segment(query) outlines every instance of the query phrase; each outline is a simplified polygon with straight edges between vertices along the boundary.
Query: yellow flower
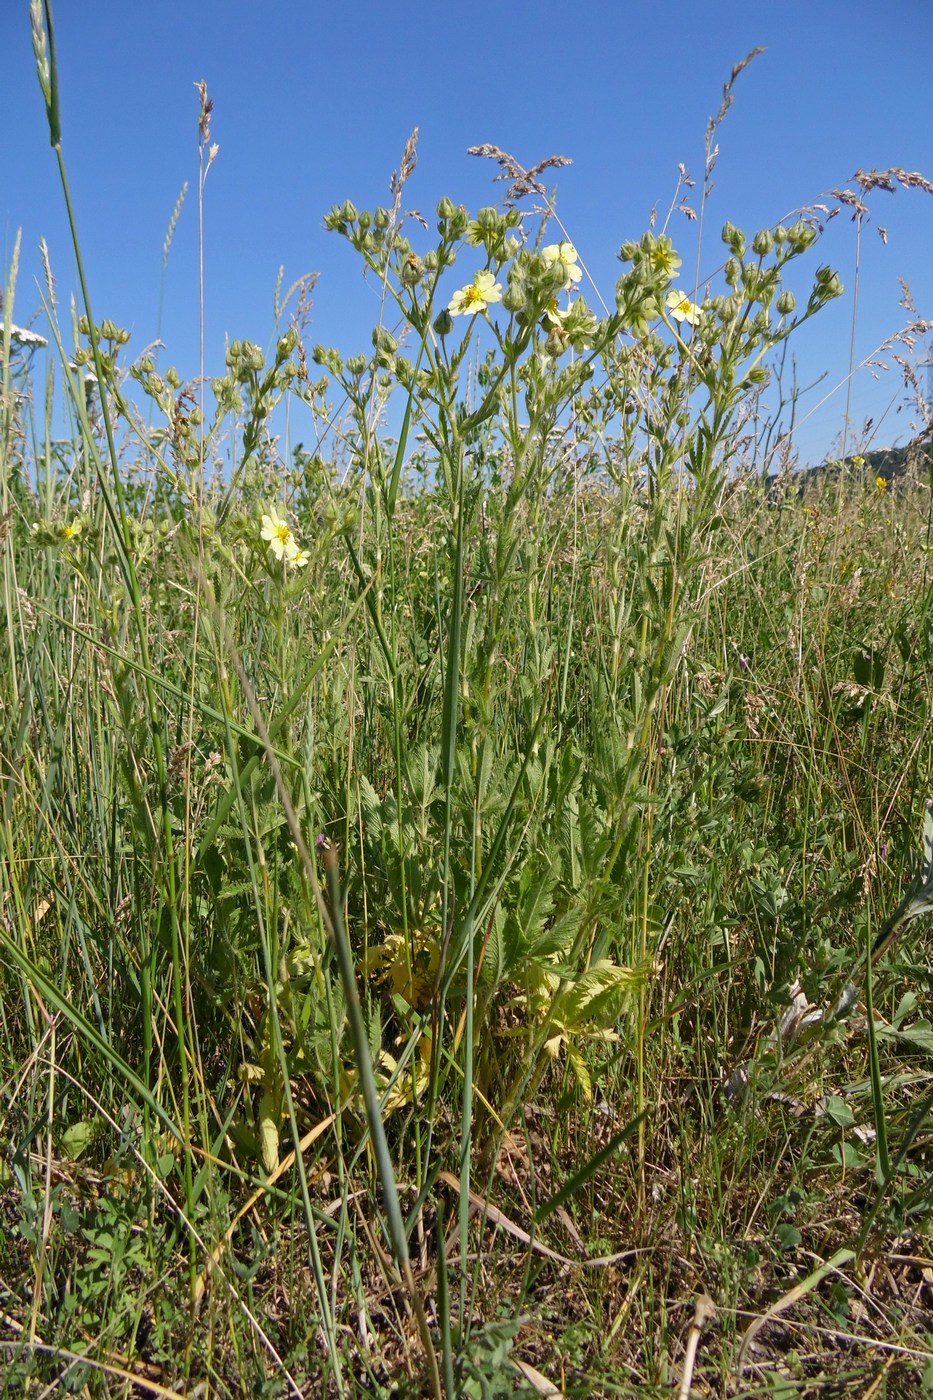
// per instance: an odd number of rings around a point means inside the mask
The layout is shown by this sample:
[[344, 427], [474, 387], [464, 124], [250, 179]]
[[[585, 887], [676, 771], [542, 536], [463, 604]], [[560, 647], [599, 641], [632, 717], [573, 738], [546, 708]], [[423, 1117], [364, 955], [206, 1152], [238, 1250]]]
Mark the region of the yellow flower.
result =
[[261, 538], [268, 542], [275, 558], [286, 562], [300, 568], [308, 563], [308, 553], [299, 547], [289, 523], [280, 517], [275, 507], [272, 507], [269, 513], [262, 516]]
[[559, 309], [556, 298], [551, 298], [544, 313], [545, 322], [554, 327], [561, 327], [564, 321], [570, 313], [573, 303], [569, 303], [565, 310]]
[[883, 491], [887, 488], [888, 482], [883, 476], [880, 475], [875, 478], [875, 486], [879, 491]]
[[668, 280], [672, 278], [680, 267], [682, 260], [676, 252], [670, 239], [665, 235], [660, 235], [657, 240], [652, 241], [648, 255], [649, 262], [653, 270], [661, 276]]
[[694, 327], [698, 325], [702, 316], [701, 308], [690, 301], [684, 292], [673, 289], [667, 294], [666, 305], [673, 319], [681, 323], [685, 322]]
[[492, 273], [488, 271], [480, 271], [475, 276], [472, 283], [456, 292], [446, 308], [452, 316], [460, 314], [470, 315], [486, 311], [488, 305], [500, 301], [502, 297], [502, 285], [496, 282]]
[[559, 261], [563, 263], [566, 269], [567, 275], [564, 285], [565, 290], [569, 290], [582, 280], [582, 270], [578, 262], [578, 254], [573, 244], [567, 241], [556, 244], [548, 245], [542, 249], [542, 255], [549, 267]]
[[83, 532], [84, 524], [82, 519], [79, 515], [71, 521], [61, 526], [60, 531], [61, 537], [63, 541], [70, 541], [77, 538]]

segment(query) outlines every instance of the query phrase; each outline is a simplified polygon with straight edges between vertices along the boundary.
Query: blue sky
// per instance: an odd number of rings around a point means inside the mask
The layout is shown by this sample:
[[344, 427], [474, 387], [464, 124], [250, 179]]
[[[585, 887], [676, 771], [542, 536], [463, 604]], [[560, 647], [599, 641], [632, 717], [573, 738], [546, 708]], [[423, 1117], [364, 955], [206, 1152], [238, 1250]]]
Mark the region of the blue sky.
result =
[[[162, 364], [175, 363], [185, 378], [197, 374], [197, 79], [205, 78], [215, 104], [212, 137], [220, 147], [205, 190], [206, 370], [222, 372], [225, 336], [271, 342], [276, 271], [284, 264], [286, 285], [308, 270], [320, 272], [309, 337], [349, 352], [368, 349], [379, 306], [347, 243], [320, 225], [329, 207], [350, 197], [360, 208], [389, 202], [387, 182], [413, 126], [420, 127], [419, 160], [404, 202], [430, 216], [442, 193], [473, 210], [500, 197], [493, 164], [466, 155], [470, 145], [493, 142], [529, 165], [558, 152], [574, 162], [558, 174], [558, 212], [607, 302], [620, 271], [618, 245], [644, 231], [653, 207], [663, 216], [674, 194], [679, 161], [701, 181], [704, 133], [732, 67], [758, 44], [767, 49], [737, 79], [734, 104], [718, 134], [720, 148], [700, 263], [710, 273], [722, 262], [719, 228], [727, 218], [752, 233], [845, 183], [857, 168], [900, 166], [933, 178], [933, 4], [928, 0], [703, 0], [501, 3], [422, 0], [313, 4], [290, 0], [162, 0], [158, 5], [58, 0], [54, 3], [62, 100], [63, 142], [98, 321], [108, 316], [133, 332], [129, 352], [137, 353], [157, 335], [163, 239], [182, 183], [190, 185], [169, 258], [161, 326]], [[846, 295], [801, 332], [796, 344], [798, 382], [821, 384], [802, 401], [797, 441], [804, 462], [837, 448], [845, 411], [845, 388], [815, 407], [847, 374], [854, 326], [856, 364], [904, 324], [899, 276], [910, 284], [919, 314], [933, 320], [933, 199], [919, 190], [872, 196], [871, 225], [863, 234], [855, 307], [856, 230], [847, 215], [833, 221], [794, 288], [805, 297], [816, 265], [830, 262], [846, 284]], [[22, 325], [40, 305], [38, 239], [47, 238], [61, 299], [74, 287], [73, 261], [31, 48], [28, 0], [5, 0], [0, 18], [5, 124], [0, 221], [4, 281], [18, 228], [24, 239], [14, 319]], [[852, 388], [855, 433], [869, 415], [878, 424], [873, 446], [908, 439], [912, 428], [896, 368], [859, 371]], [[676, 214], [668, 231], [692, 268], [697, 227]]]

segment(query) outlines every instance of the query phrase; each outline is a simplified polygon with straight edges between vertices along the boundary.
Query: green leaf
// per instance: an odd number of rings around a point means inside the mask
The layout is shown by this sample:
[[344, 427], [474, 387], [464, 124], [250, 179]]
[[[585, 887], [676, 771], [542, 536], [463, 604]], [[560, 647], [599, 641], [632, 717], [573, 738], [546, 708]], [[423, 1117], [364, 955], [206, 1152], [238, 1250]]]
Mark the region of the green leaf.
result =
[[65, 1156], [72, 1161], [77, 1161], [90, 1145], [99, 1131], [99, 1119], [77, 1121], [64, 1130], [61, 1140], [61, 1147]]

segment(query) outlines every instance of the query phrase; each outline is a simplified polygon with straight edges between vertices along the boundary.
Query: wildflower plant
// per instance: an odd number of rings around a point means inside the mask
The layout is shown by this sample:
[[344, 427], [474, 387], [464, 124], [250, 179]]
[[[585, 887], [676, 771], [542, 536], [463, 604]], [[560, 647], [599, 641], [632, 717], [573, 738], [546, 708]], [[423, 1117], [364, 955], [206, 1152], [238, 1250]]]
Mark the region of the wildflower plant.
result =
[[[801, 1075], [807, 1056], [772, 1040], [747, 1050], [768, 999], [841, 970], [837, 930], [883, 857], [860, 849], [862, 812], [882, 808], [901, 781], [894, 716], [928, 713], [925, 635], [915, 617], [917, 551], [902, 546], [884, 571], [840, 556], [821, 505], [766, 497], [747, 461], [774, 352], [842, 289], [830, 268], [801, 273], [820, 232], [807, 218], [748, 234], [724, 224], [722, 265], [695, 282], [667, 231], [622, 242], [615, 288], [598, 294], [538, 175], [521, 171], [508, 201], [476, 211], [441, 197], [430, 224], [402, 212], [402, 188], [415, 167], [411, 140], [386, 208], [339, 204], [324, 220], [383, 292], [383, 310], [364, 347], [307, 346], [277, 298], [272, 351], [236, 338], [205, 395], [149, 350], [129, 361], [125, 332], [85, 310], [74, 348], [97, 379], [94, 416], [69, 369], [78, 441], [61, 477], [25, 473], [0, 515], [5, 581], [4, 753], [4, 1033], [50, 1073], [48, 1124], [32, 1095], [20, 1138], [91, 1155], [98, 1136], [132, 1161], [189, 1245], [179, 1313], [191, 1324], [214, 1272], [226, 1269], [253, 1209], [300, 1216], [293, 1276], [313, 1279], [313, 1348], [282, 1332], [335, 1393], [350, 1394], [346, 1317], [365, 1314], [371, 1269], [408, 1294], [431, 1394], [456, 1393], [482, 1286], [472, 1209], [525, 1151], [530, 1243], [558, 1211], [588, 1231], [595, 1210], [572, 1214], [608, 1161], [632, 1230], [681, 1232], [684, 1253], [701, 1248], [693, 1154], [709, 1150], [708, 1190], [726, 1192], [764, 1145], [718, 1091], [724, 1061], [742, 1041], [742, 1066]], [[65, 1262], [47, 1263], [41, 1211], [23, 1236], [36, 1297], [57, 1298]], [[32, 4], [37, 66], [54, 143], [62, 136], [44, 6]], [[850, 543], [910, 509], [876, 477]], [[313, 444], [284, 458], [273, 425], [284, 401]], [[41, 1199], [30, 1146], [14, 1162], [25, 1211]], [[901, 753], [904, 767], [930, 753], [922, 722]], [[820, 1048], [842, 1045], [843, 1016], [827, 1017]], [[879, 1033], [901, 1035], [914, 1003], [903, 1002]], [[877, 1122], [886, 1107], [874, 1044], [872, 1096]], [[2, 442], [11, 458], [31, 439], [16, 421]], [[126, 401], [128, 383], [148, 402], [155, 428]], [[883, 1154], [883, 1191], [896, 1187], [896, 1157]], [[678, 1171], [678, 1212], [657, 1213]], [[414, 1240], [432, 1267], [413, 1274]], [[847, 1171], [857, 1147], [835, 1142]], [[117, 449], [116, 424], [139, 458]], [[436, 1308], [422, 1293], [435, 1270]], [[72, 1118], [56, 1144], [56, 1113]]]

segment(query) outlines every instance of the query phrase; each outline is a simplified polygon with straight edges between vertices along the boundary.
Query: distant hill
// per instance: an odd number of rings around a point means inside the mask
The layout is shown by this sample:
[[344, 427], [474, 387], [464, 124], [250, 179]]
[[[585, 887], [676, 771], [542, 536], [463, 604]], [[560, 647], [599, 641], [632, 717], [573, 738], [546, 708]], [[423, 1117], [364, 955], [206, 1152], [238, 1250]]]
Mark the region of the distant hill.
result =
[[933, 450], [933, 433], [929, 428], [905, 446], [876, 449], [854, 454], [842, 460], [832, 460], [794, 474], [803, 488], [820, 487], [827, 482], [840, 480], [873, 481], [881, 478], [889, 485], [910, 481], [928, 481], [931, 470], [931, 454]]
[[818, 493], [830, 486], [844, 483], [863, 486], [881, 479], [889, 486], [906, 486], [910, 484], [929, 484], [933, 467], [933, 430], [928, 429], [906, 445], [872, 450], [852, 454], [843, 459], [831, 459], [819, 465], [772, 476], [768, 484], [768, 498], [777, 499], [785, 492], [800, 495]]

